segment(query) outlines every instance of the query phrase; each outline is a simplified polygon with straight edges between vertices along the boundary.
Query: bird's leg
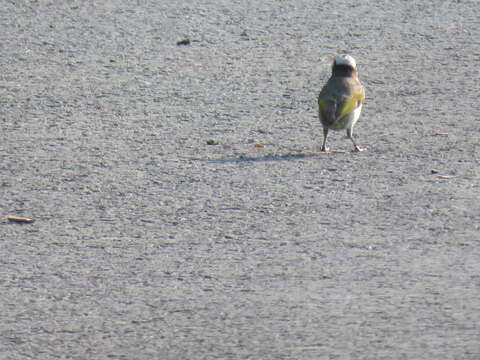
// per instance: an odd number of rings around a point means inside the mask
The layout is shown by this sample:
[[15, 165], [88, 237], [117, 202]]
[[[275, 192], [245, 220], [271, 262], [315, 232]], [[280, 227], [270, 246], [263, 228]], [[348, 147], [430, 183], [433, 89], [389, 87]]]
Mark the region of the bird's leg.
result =
[[324, 127], [323, 130], [324, 137], [322, 146], [320, 150], [323, 152], [328, 152], [329, 150], [330, 149], [326, 147], [326, 143], [328, 132], [328, 128], [326, 127]]
[[360, 152], [365, 150], [361, 148], [356, 144], [356, 143], [353, 137], [352, 132], [352, 128], [348, 128], [347, 131], [347, 137], [353, 142], [354, 148], [353, 152]]

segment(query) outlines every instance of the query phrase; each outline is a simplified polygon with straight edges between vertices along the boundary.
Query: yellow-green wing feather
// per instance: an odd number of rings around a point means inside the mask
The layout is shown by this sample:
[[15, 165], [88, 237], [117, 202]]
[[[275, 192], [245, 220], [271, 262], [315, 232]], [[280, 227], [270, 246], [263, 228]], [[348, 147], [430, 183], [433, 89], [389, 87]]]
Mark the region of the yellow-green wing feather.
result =
[[365, 96], [364, 91], [355, 92], [352, 96], [347, 98], [342, 104], [340, 110], [340, 117], [343, 117], [351, 113], [359, 106], [364, 102]]
[[328, 102], [327, 100], [323, 98], [319, 98], [318, 101], [319, 106], [319, 110], [323, 117], [327, 113], [328, 109]]

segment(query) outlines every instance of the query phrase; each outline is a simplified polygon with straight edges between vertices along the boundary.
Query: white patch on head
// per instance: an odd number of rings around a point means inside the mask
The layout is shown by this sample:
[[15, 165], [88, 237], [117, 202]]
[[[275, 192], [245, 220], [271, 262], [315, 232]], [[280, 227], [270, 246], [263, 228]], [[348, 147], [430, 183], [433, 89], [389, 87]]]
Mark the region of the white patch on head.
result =
[[348, 65], [356, 69], [356, 62], [354, 58], [352, 56], [348, 55], [341, 55], [335, 58], [336, 65]]

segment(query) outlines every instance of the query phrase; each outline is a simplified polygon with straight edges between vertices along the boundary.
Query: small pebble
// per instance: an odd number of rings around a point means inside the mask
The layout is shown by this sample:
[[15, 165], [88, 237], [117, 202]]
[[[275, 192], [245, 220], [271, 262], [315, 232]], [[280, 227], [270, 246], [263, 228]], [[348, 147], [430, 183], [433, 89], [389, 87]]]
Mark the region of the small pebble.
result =
[[190, 39], [184, 39], [176, 42], [177, 46], [188, 45], [190, 45], [191, 41], [190, 43]]

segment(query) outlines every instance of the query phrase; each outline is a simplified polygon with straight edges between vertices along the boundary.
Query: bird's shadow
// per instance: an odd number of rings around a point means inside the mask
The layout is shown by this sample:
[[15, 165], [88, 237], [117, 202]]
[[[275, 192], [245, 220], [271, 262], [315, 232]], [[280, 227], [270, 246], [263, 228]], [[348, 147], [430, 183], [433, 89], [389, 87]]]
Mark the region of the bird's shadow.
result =
[[319, 158], [331, 155], [340, 154], [346, 154], [351, 152], [345, 151], [330, 151], [328, 152], [294, 152], [283, 154], [269, 154], [262, 156], [256, 156], [240, 155], [236, 157], [227, 157], [225, 158], [208, 160], [209, 163], [238, 163], [271, 162], [292, 161], [304, 159], [309, 158], [313, 158], [317, 157]]

